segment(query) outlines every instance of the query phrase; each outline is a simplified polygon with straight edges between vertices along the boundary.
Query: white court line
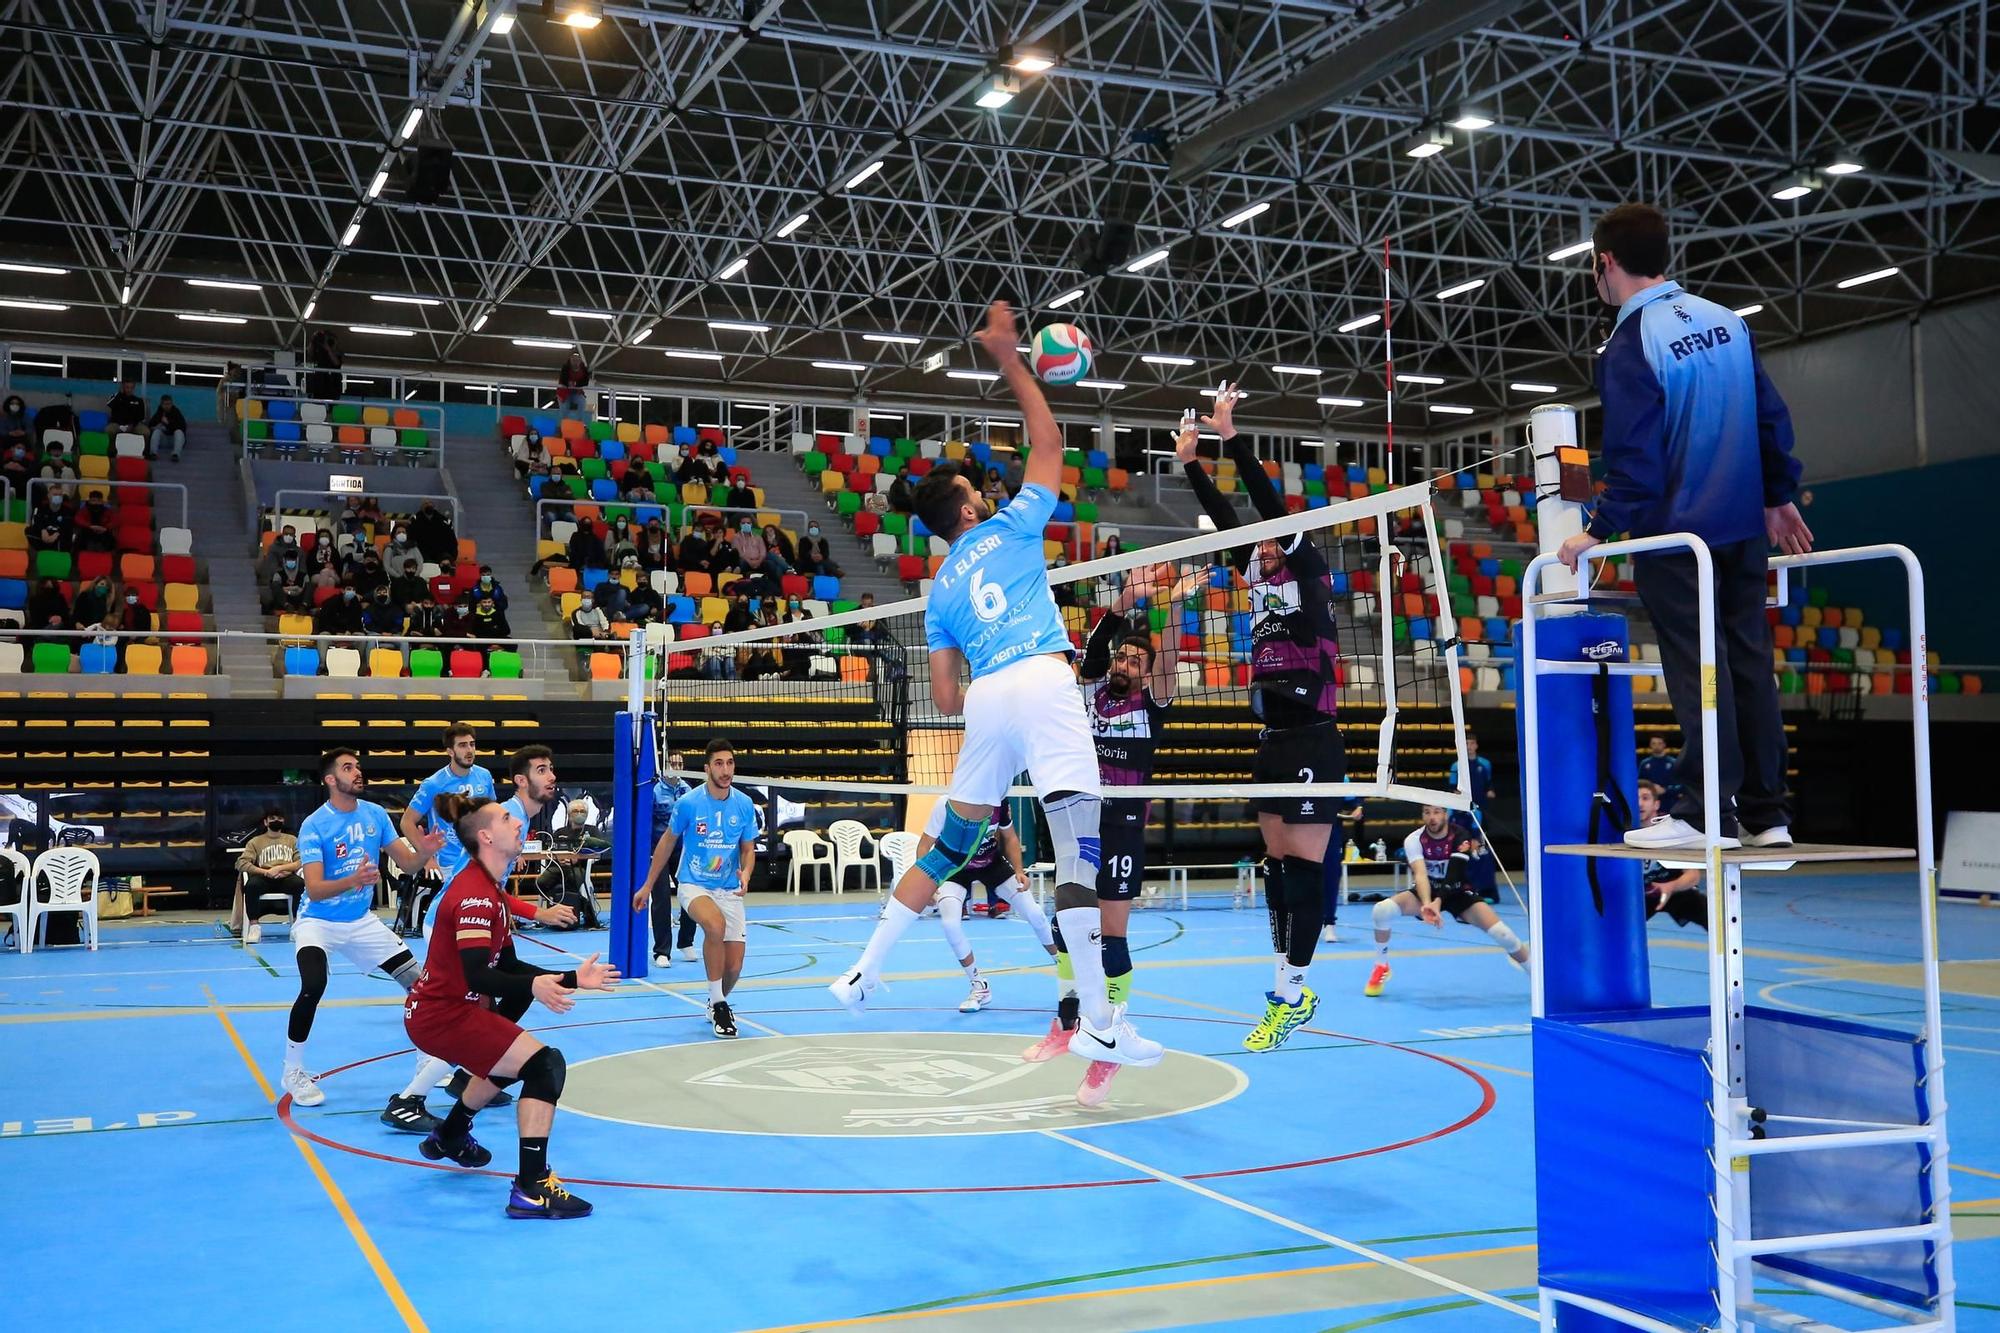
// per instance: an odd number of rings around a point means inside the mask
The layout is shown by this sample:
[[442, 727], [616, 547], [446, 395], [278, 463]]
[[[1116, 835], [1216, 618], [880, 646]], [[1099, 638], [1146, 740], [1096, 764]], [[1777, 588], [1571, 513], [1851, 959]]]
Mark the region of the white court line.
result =
[[1083, 1141], [1059, 1130], [1048, 1129], [1039, 1132], [1131, 1170], [1136, 1171], [1326, 1244], [1528, 1319], [1539, 1320], [1537, 1311], [1368, 1247], [1319, 1230], [1125, 1156]]
[[[675, 990], [647, 979], [621, 977], [619, 984], [641, 986], [694, 1005], [705, 1013], [709, 1008], [705, 990], [699, 999], [682, 991]], [[523, 935], [519, 938], [529, 939], [541, 946], [580, 962], [584, 956], [534, 936]], [[738, 1015], [739, 1024], [757, 1029], [775, 1037], [790, 1035], [762, 1023]], [[707, 982], [705, 976], [700, 983], [694, 983], [706, 987]]]

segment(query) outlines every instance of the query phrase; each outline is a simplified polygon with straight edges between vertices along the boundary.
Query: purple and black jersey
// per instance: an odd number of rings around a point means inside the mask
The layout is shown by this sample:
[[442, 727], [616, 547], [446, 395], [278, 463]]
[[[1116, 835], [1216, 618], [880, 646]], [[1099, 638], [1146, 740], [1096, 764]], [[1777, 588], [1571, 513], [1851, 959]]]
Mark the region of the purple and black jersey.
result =
[[1143, 686], [1119, 696], [1104, 682], [1085, 684], [1085, 700], [1092, 727], [1102, 783], [1107, 787], [1143, 785], [1151, 780], [1157, 745], [1164, 725], [1167, 709]]

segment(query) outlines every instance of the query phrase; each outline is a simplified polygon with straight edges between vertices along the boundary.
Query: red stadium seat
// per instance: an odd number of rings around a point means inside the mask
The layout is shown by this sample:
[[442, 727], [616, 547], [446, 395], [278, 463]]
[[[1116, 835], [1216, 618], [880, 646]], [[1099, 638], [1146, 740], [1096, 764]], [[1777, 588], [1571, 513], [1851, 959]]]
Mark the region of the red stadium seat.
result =
[[478, 650], [466, 648], [452, 650], [449, 660], [449, 675], [454, 678], [478, 678], [483, 674], [485, 667], [484, 655]]
[[898, 577], [903, 583], [914, 584], [927, 577], [927, 563], [922, 556], [902, 555], [897, 558]]
[[854, 516], [853, 529], [857, 537], [866, 538], [871, 537], [881, 530], [881, 520], [879, 515], [865, 510]]
[[195, 584], [197, 580], [197, 566], [193, 557], [184, 555], [162, 556], [159, 562], [162, 582]]

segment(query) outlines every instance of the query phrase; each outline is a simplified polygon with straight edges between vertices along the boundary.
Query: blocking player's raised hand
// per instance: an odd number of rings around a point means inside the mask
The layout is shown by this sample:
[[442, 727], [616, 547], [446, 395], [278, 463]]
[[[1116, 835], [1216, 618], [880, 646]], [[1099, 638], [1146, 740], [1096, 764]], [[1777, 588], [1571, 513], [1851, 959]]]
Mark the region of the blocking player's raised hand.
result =
[[1225, 441], [1232, 439], [1236, 432], [1233, 422], [1233, 407], [1243, 396], [1236, 383], [1224, 381], [1219, 386], [1215, 400], [1213, 413], [1200, 418], [1201, 422], [1217, 433]]

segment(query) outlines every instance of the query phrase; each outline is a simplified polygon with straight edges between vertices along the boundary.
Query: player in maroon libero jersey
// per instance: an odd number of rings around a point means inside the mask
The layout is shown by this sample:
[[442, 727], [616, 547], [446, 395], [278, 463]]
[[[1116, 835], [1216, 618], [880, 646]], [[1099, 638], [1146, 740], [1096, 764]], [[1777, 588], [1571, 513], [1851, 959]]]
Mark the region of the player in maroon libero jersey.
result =
[[439, 1128], [423, 1141], [419, 1149], [428, 1160], [450, 1160], [467, 1167], [483, 1167], [493, 1156], [470, 1135], [473, 1116], [503, 1087], [518, 1081], [519, 1169], [506, 1210], [509, 1217], [563, 1219], [589, 1215], [592, 1205], [568, 1192], [547, 1165], [548, 1135], [567, 1071], [562, 1053], [525, 1032], [515, 1020], [536, 1000], [558, 1015], [572, 1009], [576, 989], [605, 989], [617, 983], [618, 973], [592, 956], [570, 972], [554, 973], [519, 962], [512, 946], [507, 900], [500, 887], [521, 850], [522, 824], [502, 803], [448, 793], [437, 801], [435, 811], [453, 827], [472, 859], [447, 888], [439, 909], [424, 969], [405, 1007], [406, 1031], [418, 1049], [465, 1068], [473, 1077]]

